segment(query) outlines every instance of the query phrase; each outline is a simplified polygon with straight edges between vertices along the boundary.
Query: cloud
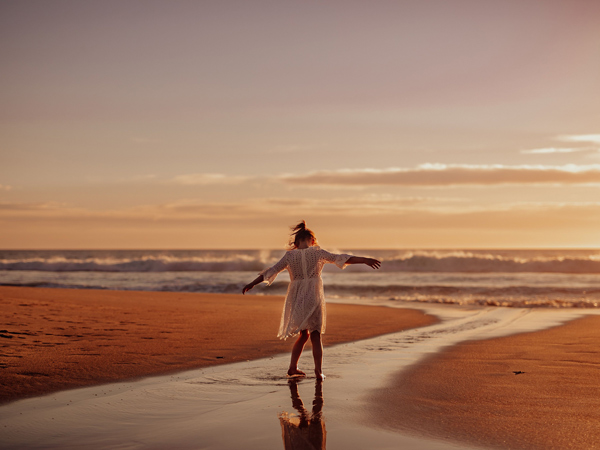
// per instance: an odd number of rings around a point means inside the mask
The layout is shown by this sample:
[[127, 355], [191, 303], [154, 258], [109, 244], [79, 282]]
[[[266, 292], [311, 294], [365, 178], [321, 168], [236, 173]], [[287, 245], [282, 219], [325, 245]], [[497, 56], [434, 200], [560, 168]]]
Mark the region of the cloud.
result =
[[488, 186], [514, 184], [532, 185], [541, 184], [600, 184], [600, 164], [584, 165], [576, 165], [572, 164], [561, 166], [522, 165], [518, 166], [492, 165], [462, 165], [424, 164], [411, 169], [403, 168], [371, 169], [349, 169], [334, 171], [322, 171], [301, 175], [289, 175], [281, 177], [282, 181], [293, 184], [339, 186], [364, 186], [387, 185], [433, 187], [475, 185], [480, 186]]
[[600, 134], [587, 134], [583, 135], [561, 135], [556, 139], [566, 142], [578, 142], [591, 143], [600, 145]]
[[12, 190], [12, 186], [6, 185], [4, 185], [0, 184], [0, 190], [2, 190], [7, 191]]
[[571, 153], [584, 151], [591, 150], [588, 148], [538, 148], [540, 149], [522, 150], [521, 153], [526, 154], [541, 154], [562, 153]]
[[[301, 185], [307, 187], [325, 186], [344, 189], [388, 185], [430, 187], [453, 186], [486, 186], [501, 185], [572, 184], [600, 184], [600, 164], [580, 165], [571, 164], [560, 166], [536, 165], [522, 165], [514, 166], [500, 165], [432, 164], [428, 163], [412, 168], [356, 169], [327, 170], [301, 174], [283, 174], [272, 176], [259, 177], [228, 175], [220, 173], [200, 173], [179, 175], [171, 179], [170, 183], [192, 186], [236, 185], [259, 180], [263, 182], [282, 182], [289, 185]], [[521, 151], [525, 153], [569, 153], [583, 150], [575, 148], [545, 148]]]
[[555, 147], [521, 150], [521, 154], [546, 154], [569, 153], [599, 150], [598, 145], [600, 145], [600, 134], [587, 134], [583, 135], [561, 135], [556, 137], [555, 139], [562, 142], [593, 144], [591, 147], [590, 145], [577, 147]]

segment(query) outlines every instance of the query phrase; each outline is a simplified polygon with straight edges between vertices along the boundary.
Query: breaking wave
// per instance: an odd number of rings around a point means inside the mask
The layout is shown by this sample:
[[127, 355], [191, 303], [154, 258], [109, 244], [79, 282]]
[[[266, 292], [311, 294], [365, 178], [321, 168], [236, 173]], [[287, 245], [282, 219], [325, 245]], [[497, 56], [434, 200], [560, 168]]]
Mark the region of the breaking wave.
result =
[[[180, 254], [175, 253], [166, 255], [156, 254], [131, 255], [124, 251], [122, 256], [116, 250], [112, 256], [95, 256], [77, 257], [76, 253], [71, 256], [38, 254], [34, 255], [5, 257], [0, 260], [0, 270], [20, 270], [50, 272], [229, 272], [241, 271], [246, 272], [257, 272], [277, 261], [282, 255], [282, 251], [238, 253], [234, 252], [224, 252], [214, 254], [198, 251], [198, 255]], [[407, 251], [403, 252], [381, 251], [364, 251], [359, 252], [380, 259], [382, 263], [381, 272], [421, 272], [512, 273], [522, 272], [543, 273], [581, 273], [600, 274], [600, 252], [567, 252], [563, 254], [556, 252], [549, 253], [529, 251], [479, 252], [457, 251], [452, 252], [436, 251]], [[357, 267], [351, 267], [352, 271], [365, 269]]]
[[178, 272], [220, 272], [243, 271], [259, 271], [271, 262], [260, 258], [241, 257], [221, 259], [190, 258], [158, 257], [148, 257], [120, 259], [111, 258], [107, 259], [98, 258], [75, 259], [60, 257], [46, 258], [32, 258], [21, 260], [0, 260], [0, 270], [22, 270], [52, 272]]
[[418, 252], [420, 253], [412, 253], [385, 261], [385, 271], [434, 272], [457, 272], [480, 273], [490, 272], [503, 273], [528, 272], [539, 273], [600, 273], [600, 254], [596, 254], [577, 256], [564, 256], [560, 255], [546, 256], [537, 255], [533, 256], [516, 254], [512, 255], [485, 253], [457, 252], [446, 254]]

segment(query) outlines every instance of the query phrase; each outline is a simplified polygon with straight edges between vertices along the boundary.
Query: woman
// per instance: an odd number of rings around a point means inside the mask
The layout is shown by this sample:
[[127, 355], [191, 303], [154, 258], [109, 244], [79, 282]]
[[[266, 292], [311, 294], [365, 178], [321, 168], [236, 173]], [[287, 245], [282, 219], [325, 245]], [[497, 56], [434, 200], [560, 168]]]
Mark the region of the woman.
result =
[[298, 367], [298, 362], [309, 336], [312, 343], [315, 368], [315, 374], [318, 380], [326, 378], [322, 372], [322, 348], [321, 335], [325, 330], [325, 301], [321, 274], [324, 264], [329, 263], [335, 264], [342, 269], [349, 264], [365, 264], [375, 269], [380, 268], [380, 262], [376, 259], [354, 256], [346, 254], [332, 254], [319, 247], [314, 233], [306, 227], [306, 223], [303, 221], [293, 228], [292, 234], [293, 242], [289, 242], [291, 250], [286, 253], [281, 260], [271, 267], [262, 271], [257, 278], [243, 288], [243, 294], [265, 280], [268, 285], [272, 284], [278, 274], [282, 271], [287, 269], [291, 280], [286, 297], [279, 330], [278, 337], [283, 339], [300, 333], [292, 351], [290, 366], [287, 373], [289, 377], [306, 376]]

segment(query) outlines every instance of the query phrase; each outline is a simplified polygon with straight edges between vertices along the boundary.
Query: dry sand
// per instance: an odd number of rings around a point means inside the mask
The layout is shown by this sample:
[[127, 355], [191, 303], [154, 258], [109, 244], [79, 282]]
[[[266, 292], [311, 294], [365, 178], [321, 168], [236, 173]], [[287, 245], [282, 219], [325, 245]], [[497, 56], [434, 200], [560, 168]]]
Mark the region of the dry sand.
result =
[[[0, 287], [0, 403], [65, 389], [259, 358], [290, 351], [294, 339], [282, 341], [276, 338], [283, 298], [278, 296], [231, 295], [158, 292], [53, 289], [14, 287]], [[438, 319], [415, 310], [368, 306], [328, 304], [327, 333], [323, 336], [324, 346], [352, 341], [435, 323]]]
[[469, 341], [454, 346], [396, 375], [391, 384], [372, 397], [373, 417], [379, 425], [400, 430], [409, 430], [424, 435], [446, 438], [482, 446], [486, 448], [519, 449], [589, 449], [600, 448], [600, 316], [588, 316], [551, 329], [481, 341]]

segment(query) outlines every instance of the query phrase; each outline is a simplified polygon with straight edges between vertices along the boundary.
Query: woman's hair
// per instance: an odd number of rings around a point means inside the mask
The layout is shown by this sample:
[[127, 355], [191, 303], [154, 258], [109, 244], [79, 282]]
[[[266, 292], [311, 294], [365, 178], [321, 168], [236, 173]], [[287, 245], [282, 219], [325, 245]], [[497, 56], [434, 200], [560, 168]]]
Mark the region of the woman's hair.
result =
[[306, 228], [306, 222], [303, 220], [295, 226], [291, 227], [292, 231], [289, 246], [292, 249], [297, 249], [300, 242], [308, 238], [314, 240], [315, 244], [317, 241], [316, 236], [312, 230]]

